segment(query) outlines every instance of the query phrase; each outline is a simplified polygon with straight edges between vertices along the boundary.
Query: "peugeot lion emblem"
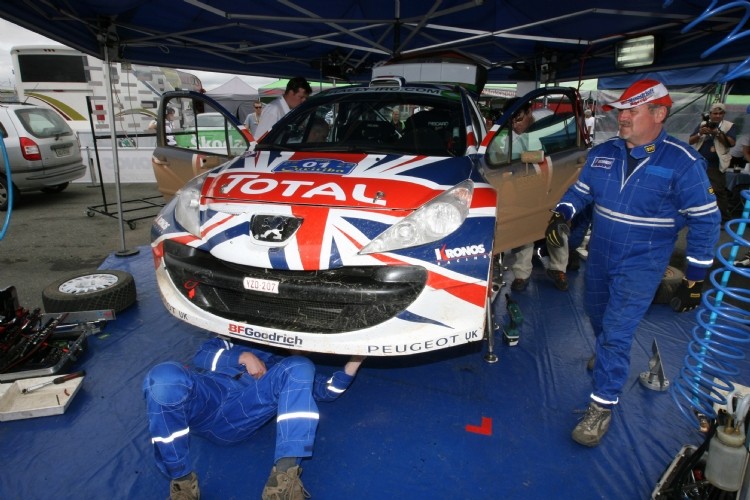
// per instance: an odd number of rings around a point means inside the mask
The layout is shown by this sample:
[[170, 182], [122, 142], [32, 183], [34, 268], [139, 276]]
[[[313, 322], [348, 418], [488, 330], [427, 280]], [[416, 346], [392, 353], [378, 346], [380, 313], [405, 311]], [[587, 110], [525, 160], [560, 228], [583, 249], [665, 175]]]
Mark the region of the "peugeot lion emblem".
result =
[[271, 244], [271, 245], [281, 243], [286, 241], [294, 234], [301, 224], [301, 219], [291, 217], [276, 215], [264, 215], [260, 214], [252, 216], [251, 225], [251, 234], [255, 241], [260, 243]]

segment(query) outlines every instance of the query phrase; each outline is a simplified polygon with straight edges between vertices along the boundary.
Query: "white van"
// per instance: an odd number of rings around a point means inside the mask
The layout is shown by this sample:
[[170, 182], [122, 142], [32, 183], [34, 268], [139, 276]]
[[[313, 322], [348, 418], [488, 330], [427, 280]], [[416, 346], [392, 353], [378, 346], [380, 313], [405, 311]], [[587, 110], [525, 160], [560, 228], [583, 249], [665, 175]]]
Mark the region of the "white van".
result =
[[86, 172], [86, 168], [82, 160], [79, 141], [73, 131], [59, 115], [50, 109], [24, 104], [0, 104], [0, 130], [10, 164], [11, 179], [9, 183], [4, 154], [0, 154], [0, 211], [8, 208], [9, 195], [12, 189], [14, 201], [22, 192], [39, 190], [49, 193], [57, 193], [63, 191], [70, 182], [83, 176]]

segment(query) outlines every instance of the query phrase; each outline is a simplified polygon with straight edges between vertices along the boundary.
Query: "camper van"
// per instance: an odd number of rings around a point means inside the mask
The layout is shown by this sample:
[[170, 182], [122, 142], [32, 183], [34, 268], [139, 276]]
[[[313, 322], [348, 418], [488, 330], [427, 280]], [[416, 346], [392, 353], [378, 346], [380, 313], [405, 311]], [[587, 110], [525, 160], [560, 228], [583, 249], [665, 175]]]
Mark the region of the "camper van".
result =
[[[21, 101], [51, 108], [61, 115], [73, 129], [79, 132], [97, 132], [110, 130], [107, 118], [107, 98], [105, 63], [101, 60], [70, 48], [52, 45], [16, 46], [10, 49], [18, 96]], [[201, 81], [192, 74], [173, 69], [124, 63], [112, 63], [112, 90], [117, 131], [134, 133], [147, 132], [149, 124], [155, 119], [161, 93], [178, 89], [201, 91]]]

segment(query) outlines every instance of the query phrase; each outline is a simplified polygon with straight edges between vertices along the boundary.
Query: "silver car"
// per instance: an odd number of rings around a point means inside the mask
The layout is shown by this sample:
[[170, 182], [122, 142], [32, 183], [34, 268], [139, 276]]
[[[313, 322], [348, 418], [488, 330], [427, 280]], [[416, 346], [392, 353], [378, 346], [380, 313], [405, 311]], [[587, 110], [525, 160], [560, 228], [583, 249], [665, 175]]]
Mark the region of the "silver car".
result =
[[62, 117], [52, 110], [36, 106], [23, 104], [0, 104], [0, 129], [10, 165], [10, 180], [8, 176], [5, 157], [0, 149], [0, 210], [7, 210], [11, 189], [14, 201], [23, 192], [40, 190], [49, 193], [62, 192], [70, 182], [83, 176], [86, 170], [81, 155], [79, 142], [75, 134]]

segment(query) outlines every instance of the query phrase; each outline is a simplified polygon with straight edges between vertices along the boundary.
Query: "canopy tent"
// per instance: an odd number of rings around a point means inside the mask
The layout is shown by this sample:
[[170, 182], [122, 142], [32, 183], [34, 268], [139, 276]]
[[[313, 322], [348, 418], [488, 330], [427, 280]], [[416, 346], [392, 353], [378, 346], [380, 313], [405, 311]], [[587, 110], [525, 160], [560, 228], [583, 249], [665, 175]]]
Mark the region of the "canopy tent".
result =
[[254, 101], [259, 98], [259, 91], [236, 76], [222, 85], [205, 93], [215, 100], [236, 117], [238, 121], [243, 122], [246, 116], [253, 111], [252, 106]]
[[580, 0], [574, 3], [545, 0], [436, 0], [432, 2], [341, 0], [334, 2], [312, 2], [308, 0], [260, 0], [253, 2], [186, 0], [119, 1], [103, 0], [49, 0], [31, 5], [27, 0], [6, 0], [0, 4], [0, 16], [66, 45], [105, 59], [105, 47], [110, 49], [110, 60], [143, 64], [285, 78], [297, 75], [323, 80], [330, 76], [366, 82], [373, 66], [399, 54], [405, 55], [436, 49], [457, 51], [487, 60], [490, 82], [517, 81], [567, 81], [621, 74], [614, 64], [614, 43], [641, 34], [656, 34], [658, 43], [653, 70], [688, 67], [709, 63], [738, 63], [748, 57], [741, 39], [747, 32], [748, 14], [740, 2], [712, 2], [707, 13], [706, 2], [662, 0], [630, 0], [625, 8], [620, 0]]

